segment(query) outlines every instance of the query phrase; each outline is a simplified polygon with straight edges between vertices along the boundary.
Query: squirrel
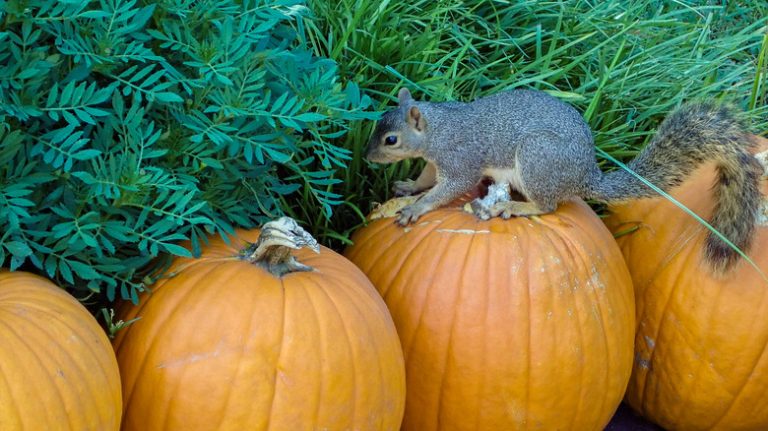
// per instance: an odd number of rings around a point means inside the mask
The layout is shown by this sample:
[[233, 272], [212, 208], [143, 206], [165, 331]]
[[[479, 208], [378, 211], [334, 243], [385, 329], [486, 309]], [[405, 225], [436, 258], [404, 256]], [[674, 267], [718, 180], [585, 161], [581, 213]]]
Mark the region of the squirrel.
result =
[[[596, 162], [592, 132], [580, 113], [572, 106], [544, 92], [520, 89], [501, 92], [469, 102], [427, 102], [414, 100], [406, 87], [398, 92], [399, 106], [385, 113], [377, 123], [368, 144], [367, 159], [375, 163], [392, 163], [400, 160], [421, 157], [428, 163], [416, 180], [394, 182], [394, 192], [396, 196], [412, 195], [429, 190], [416, 201], [400, 210], [396, 222], [403, 226], [414, 222], [422, 215], [457, 198], [475, 187], [481, 180], [489, 178], [498, 184], [508, 184], [527, 200], [500, 201], [478, 215], [484, 219], [494, 217], [531, 216], [553, 212], [560, 202], [577, 197], [612, 203], [656, 196], [655, 192], [624, 169], [603, 174]], [[753, 144], [739, 117], [726, 106], [704, 102], [685, 104], [667, 116], [648, 145], [627, 167], [665, 191], [679, 185], [702, 162], [716, 161], [719, 179], [714, 186], [715, 205], [710, 224], [743, 251], [751, 245], [760, 200], [759, 181], [762, 171], [761, 166], [749, 151]], [[722, 273], [732, 267], [739, 257], [737, 252], [711, 232], [706, 239], [705, 258], [715, 273]]]

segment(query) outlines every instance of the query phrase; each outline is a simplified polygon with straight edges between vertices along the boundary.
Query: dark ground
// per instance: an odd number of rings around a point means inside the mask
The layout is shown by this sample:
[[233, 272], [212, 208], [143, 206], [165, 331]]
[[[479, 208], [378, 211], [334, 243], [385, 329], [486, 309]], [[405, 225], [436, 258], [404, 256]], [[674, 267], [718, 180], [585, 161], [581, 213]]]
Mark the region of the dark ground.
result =
[[622, 403], [611, 421], [603, 431], [664, 431], [663, 429], [651, 423], [636, 415], [630, 408], [623, 404]]

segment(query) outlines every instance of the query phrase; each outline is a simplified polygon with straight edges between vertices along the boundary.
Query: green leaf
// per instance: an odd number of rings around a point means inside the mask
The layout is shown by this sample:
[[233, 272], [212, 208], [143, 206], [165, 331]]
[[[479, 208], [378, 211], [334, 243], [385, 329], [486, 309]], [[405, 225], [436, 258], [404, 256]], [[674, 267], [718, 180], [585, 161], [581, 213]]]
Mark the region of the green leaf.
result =
[[111, 15], [110, 14], [104, 11], [98, 10], [90, 10], [92, 11], [87, 11], [80, 14], [79, 17], [84, 18], [90, 18], [94, 19], [107, 18]]
[[58, 270], [66, 282], [71, 283], [69, 284], [74, 284], [74, 280], [71, 268], [69, 264], [64, 260], [60, 260], [58, 266]]
[[[61, 95], [58, 101], [59, 105], [67, 105], [72, 98], [75, 88], [75, 81], [70, 81], [65, 87], [62, 91]], [[81, 84], [84, 85], [85, 83]]]
[[155, 99], [158, 101], [168, 103], [180, 103], [184, 101], [184, 99], [174, 93], [168, 92], [160, 92], [155, 94]]
[[324, 115], [318, 113], [314, 113], [308, 112], [309, 113], [304, 113], [296, 116], [295, 119], [306, 122], [315, 122], [325, 120], [327, 117]]
[[68, 262], [75, 274], [80, 278], [87, 280], [92, 280], [100, 278], [100, 276], [98, 272], [94, 270], [91, 266], [81, 262], [70, 260]]
[[176, 256], [189, 257], [191, 258], [192, 256], [191, 252], [187, 249], [183, 247], [173, 244], [168, 243], [163, 245], [163, 248], [168, 252]]
[[25, 243], [20, 241], [8, 241], [3, 243], [3, 246], [14, 256], [22, 258], [26, 257], [32, 254], [33, 252], [29, 246]]

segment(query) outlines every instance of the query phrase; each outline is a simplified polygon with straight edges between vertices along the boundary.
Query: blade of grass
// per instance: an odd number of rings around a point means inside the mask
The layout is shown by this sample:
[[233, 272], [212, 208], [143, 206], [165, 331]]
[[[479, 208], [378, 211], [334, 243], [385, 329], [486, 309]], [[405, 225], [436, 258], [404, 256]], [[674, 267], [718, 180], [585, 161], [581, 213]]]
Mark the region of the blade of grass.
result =
[[740, 249], [705, 220], [673, 197], [632, 170], [626, 165], [613, 157], [608, 153], [598, 148], [597, 152], [602, 156], [626, 171], [666, 199], [682, 210], [715, 235], [738, 254], [753, 267], [758, 274], [768, 283], [768, 276], [759, 268], [755, 262]]

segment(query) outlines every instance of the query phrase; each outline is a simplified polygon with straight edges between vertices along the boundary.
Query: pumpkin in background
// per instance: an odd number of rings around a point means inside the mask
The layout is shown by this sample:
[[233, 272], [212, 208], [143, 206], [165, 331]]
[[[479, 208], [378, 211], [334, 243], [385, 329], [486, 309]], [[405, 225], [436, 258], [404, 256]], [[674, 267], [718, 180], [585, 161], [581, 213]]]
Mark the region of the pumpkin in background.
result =
[[53, 430], [102, 431], [119, 429], [121, 413], [121, 398], [120, 379], [115, 357], [106, 334], [93, 317], [77, 300], [47, 279], [29, 273], [0, 270], [0, 387], [0, 427], [3, 431], [26, 430]]
[[[263, 232], [271, 233], [255, 246], [248, 245], [258, 239], [260, 231], [238, 231], [230, 246], [218, 237], [210, 241], [198, 259], [178, 258], [169, 269], [170, 277], [158, 282], [137, 306], [123, 310], [122, 319], [141, 318], [119, 333], [114, 343], [123, 378], [124, 406], [123, 430], [205, 430], [397, 430], [403, 414], [405, 389], [403, 357], [395, 328], [383, 302], [365, 276], [352, 263], [330, 249], [322, 248], [289, 218], [265, 225]], [[302, 243], [320, 251], [296, 250], [293, 258], [289, 251]]]
[[[402, 228], [390, 218], [378, 218], [356, 232], [345, 255], [365, 272], [386, 301], [398, 329], [406, 360], [407, 392], [403, 431], [458, 430], [603, 430], [621, 401], [631, 369], [634, 310], [631, 280], [617, 245], [599, 218], [581, 200], [562, 204], [556, 213], [536, 217], [483, 221], [453, 205], [427, 213], [412, 225]], [[389, 215], [404, 204], [394, 200], [384, 205]]]
[[[639, 413], [669, 430], [764, 430], [768, 429], [768, 283], [752, 266], [742, 260], [722, 278], [713, 276], [703, 260], [704, 240], [708, 230], [663, 197], [640, 200], [611, 208], [612, 216], [605, 223], [618, 234], [639, 226], [636, 231], [617, 238], [634, 280], [637, 308], [636, 359], [626, 398], [627, 402]], [[713, 206], [711, 189], [715, 179], [714, 165], [708, 165], [696, 171], [685, 183], [670, 194], [706, 220], [710, 218]], [[764, 213], [748, 256], [768, 275], [768, 230]], [[763, 178], [762, 190], [767, 197], [768, 185]], [[767, 140], [761, 140], [762, 150], [768, 149]]]

